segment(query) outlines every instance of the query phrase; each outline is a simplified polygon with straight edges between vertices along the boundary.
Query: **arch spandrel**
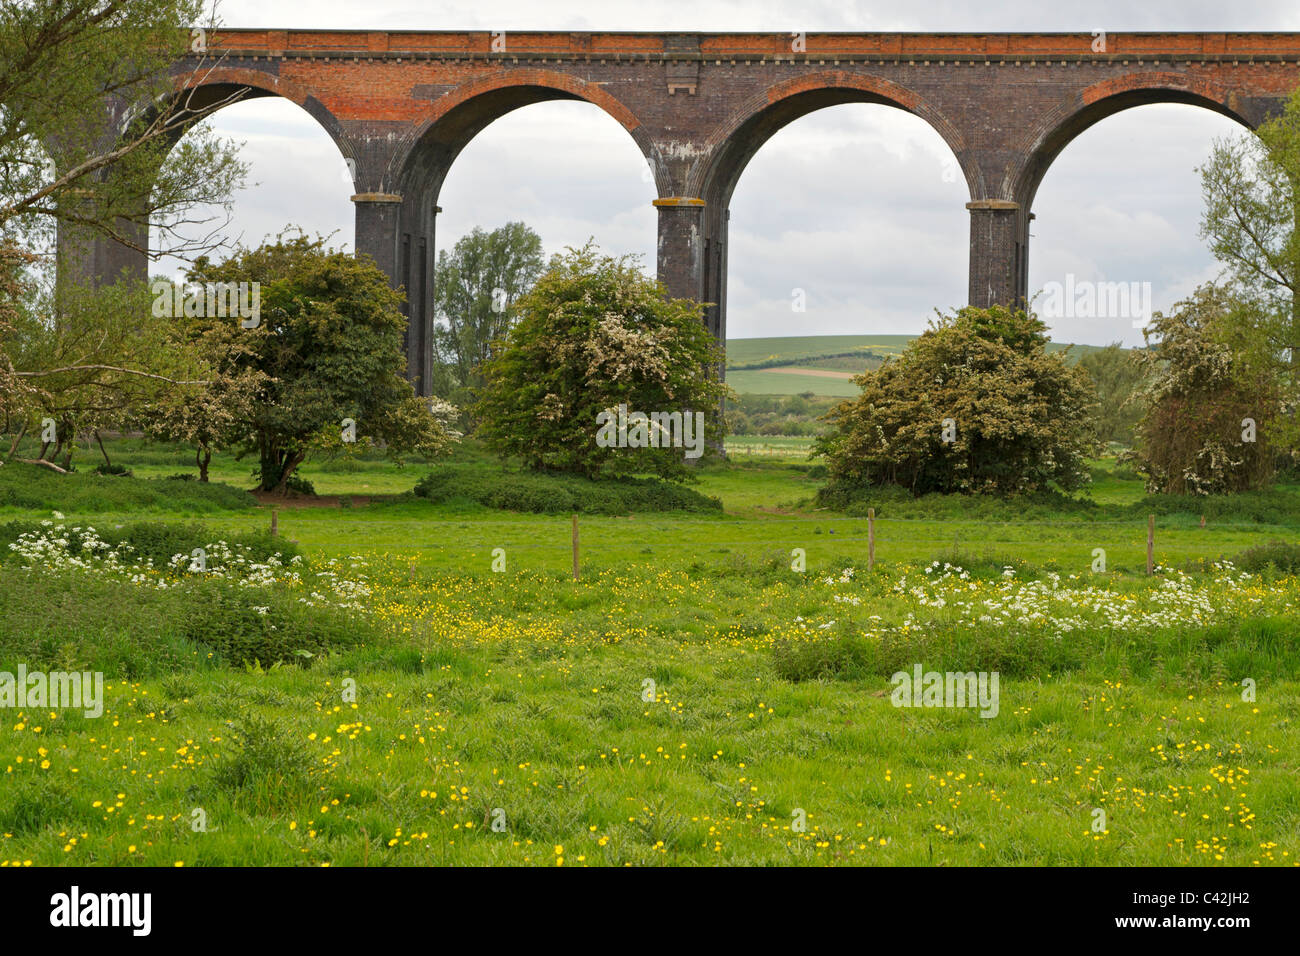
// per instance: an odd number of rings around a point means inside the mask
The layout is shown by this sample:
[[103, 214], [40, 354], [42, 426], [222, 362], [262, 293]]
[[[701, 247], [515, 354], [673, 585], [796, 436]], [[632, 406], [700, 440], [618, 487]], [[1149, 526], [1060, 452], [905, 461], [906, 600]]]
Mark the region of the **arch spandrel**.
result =
[[403, 135], [393, 154], [392, 165], [384, 177], [385, 188], [401, 194], [415, 187], [433, 202], [455, 157], [485, 128], [510, 112], [535, 103], [562, 100], [587, 102], [602, 110], [627, 131], [647, 161], [653, 156], [653, 145], [642, 123], [628, 107], [601, 86], [564, 73], [536, 68], [501, 71], [458, 85], [434, 100], [427, 115]]

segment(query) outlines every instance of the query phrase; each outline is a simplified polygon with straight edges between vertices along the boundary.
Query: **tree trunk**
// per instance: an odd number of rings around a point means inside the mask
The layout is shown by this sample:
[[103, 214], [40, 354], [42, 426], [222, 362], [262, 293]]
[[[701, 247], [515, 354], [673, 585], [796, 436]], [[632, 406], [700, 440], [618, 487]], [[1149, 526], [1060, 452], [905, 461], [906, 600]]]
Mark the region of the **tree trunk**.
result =
[[15, 459], [22, 463], [43, 466], [59, 473], [66, 474], [67, 472], [63, 469], [49, 461], [42, 459], [21, 459]]
[[283, 496], [287, 496], [287, 481], [306, 456], [305, 453], [297, 453], [287, 457], [280, 473], [280, 478], [272, 492]]
[[272, 491], [279, 481], [283, 458], [278, 448], [268, 444], [265, 438], [260, 438], [259, 443], [259, 484], [256, 490], [266, 492]]
[[204, 448], [196, 449], [196, 464], [199, 470], [199, 481], [202, 483], [207, 483], [209, 479], [208, 474], [208, 470], [211, 457], [211, 450]]
[[[1292, 307], [1291, 324], [1289, 340], [1289, 363], [1293, 370], [1300, 369], [1300, 292], [1293, 292], [1292, 299]], [[1300, 228], [1300, 213], [1297, 215], [1297, 228]]]
[[24, 422], [13, 441], [10, 448], [7, 458], [13, 458], [25, 434], [27, 426]]
[[105, 461], [109, 468], [112, 468], [112, 463], [105, 449], [100, 435], [97, 429], [93, 433], [96, 441]]

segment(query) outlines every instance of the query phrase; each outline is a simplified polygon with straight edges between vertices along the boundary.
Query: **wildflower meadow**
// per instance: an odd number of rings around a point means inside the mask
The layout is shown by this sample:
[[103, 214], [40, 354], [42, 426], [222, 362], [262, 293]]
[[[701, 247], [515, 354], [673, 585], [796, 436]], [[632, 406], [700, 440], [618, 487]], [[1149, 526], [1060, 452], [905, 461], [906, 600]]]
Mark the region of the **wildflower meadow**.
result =
[[[1162, 519], [1161, 551], [1151, 576], [1140, 567], [1141, 521], [1077, 520], [1044, 527], [1005, 515], [963, 525], [934, 514], [881, 518], [870, 569], [863, 521], [789, 507], [770, 515], [757, 500], [798, 498], [804, 466], [765, 461], [706, 469], [700, 483], [726, 506], [716, 517], [583, 517], [579, 577], [572, 576], [569, 519], [399, 498], [358, 507], [279, 508], [272, 537], [267, 506], [188, 516], [164, 497], [145, 521], [117, 512], [13, 511], [0, 561], [3, 665], [103, 672], [103, 717], [34, 705], [7, 710], [0, 731], [0, 865], [345, 865], [948, 864], [1295, 866], [1300, 851], [1294, 756], [1300, 749], [1295, 639], [1300, 578], [1259, 557], [1285, 527], [1225, 518], [1205, 529], [1190, 515]], [[964, 708], [921, 686], [899, 707], [898, 683], [915, 673], [997, 674], [996, 708]], [[378, 463], [322, 480], [354, 484], [387, 481], [392, 467]], [[1093, 542], [1111, 545], [1112, 569], [1094, 571]], [[951, 527], [979, 542], [943, 541]]]

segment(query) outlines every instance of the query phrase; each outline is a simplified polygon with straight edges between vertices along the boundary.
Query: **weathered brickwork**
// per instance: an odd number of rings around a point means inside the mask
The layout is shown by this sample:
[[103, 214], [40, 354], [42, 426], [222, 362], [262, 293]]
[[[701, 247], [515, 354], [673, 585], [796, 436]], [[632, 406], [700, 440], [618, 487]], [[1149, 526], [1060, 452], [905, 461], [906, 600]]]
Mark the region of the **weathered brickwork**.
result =
[[[356, 249], [372, 255], [409, 297], [408, 356], [412, 377], [423, 391], [428, 385], [433, 257], [438, 193], [453, 160], [478, 131], [514, 108], [549, 99], [582, 99], [599, 106], [626, 129], [650, 164], [659, 196], [658, 273], [672, 293], [710, 301], [709, 327], [724, 338], [728, 203], [742, 170], [761, 145], [782, 126], [820, 107], [847, 102], [886, 103], [927, 120], [952, 149], [970, 190], [970, 302], [980, 305], [1021, 300], [1027, 292], [1029, 218], [1036, 190], [1053, 158], [1080, 132], [1117, 111], [1148, 102], [1182, 102], [1213, 109], [1253, 129], [1300, 83], [1300, 34], [1151, 33], [1096, 36], [1085, 34], [716, 34], [315, 31], [226, 30], [214, 38], [200, 81], [211, 96], [247, 87], [251, 96], [279, 95], [299, 104], [320, 122], [355, 169]], [[100, 250], [92, 262], [119, 264], [132, 257], [128, 251]], [[177, 84], [191, 83], [198, 60], [176, 66]]]

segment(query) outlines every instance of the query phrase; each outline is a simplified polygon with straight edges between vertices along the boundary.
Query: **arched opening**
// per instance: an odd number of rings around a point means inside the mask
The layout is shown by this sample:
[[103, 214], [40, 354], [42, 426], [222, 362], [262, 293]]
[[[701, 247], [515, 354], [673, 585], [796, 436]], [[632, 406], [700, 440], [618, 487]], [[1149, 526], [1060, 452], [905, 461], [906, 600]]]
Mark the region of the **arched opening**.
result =
[[408, 364], [419, 391], [430, 391], [434, 361], [434, 274], [438, 253], [449, 250], [476, 227], [489, 231], [511, 222], [522, 222], [540, 235], [546, 255], [594, 239], [606, 255], [639, 254], [645, 271], [654, 274], [655, 188], [637, 120], [604, 92], [563, 76], [541, 84], [506, 85], [458, 94], [412, 145], [396, 185], [401, 202], [397, 231], [394, 282], [407, 288]]
[[207, 132], [238, 143], [238, 156], [249, 167], [244, 186], [233, 195], [229, 209], [201, 204], [186, 214], [184, 221], [152, 224], [149, 247], [157, 257], [148, 270], [153, 274], [178, 275], [187, 265], [186, 257], [167, 254], [174, 245], [191, 246], [216, 242], [223, 253], [237, 245], [256, 246], [293, 226], [309, 235], [327, 235], [331, 246], [350, 250], [354, 247], [353, 170], [336, 141], [337, 125], [321, 108], [314, 111], [266, 90], [223, 83], [206, 86], [195, 92], [194, 108], [222, 102], [239, 90], [247, 90], [239, 99], [221, 108], [190, 128], [178, 141]]
[[[966, 303], [970, 221], [966, 206], [973, 187], [959, 158], [960, 137], [905, 91], [886, 96], [867, 88], [827, 88], [785, 97], [733, 132], [704, 184], [708, 233], [722, 250], [707, 260], [705, 283], [717, 303], [716, 330], [729, 339], [822, 335], [883, 336], [921, 333], [936, 309], [958, 308]], [[841, 394], [840, 383], [824, 394]]]
[[655, 192], [649, 167], [637, 147], [599, 108], [584, 102], [565, 101], [541, 104], [509, 113], [470, 141], [448, 173], [438, 197], [440, 227], [436, 249], [447, 249], [476, 226], [491, 228], [512, 220], [523, 220], [541, 235], [548, 253], [592, 239], [610, 254], [637, 254], [650, 274], [654, 272]]
[[1024, 194], [1032, 205], [1030, 231], [1034, 253], [1029, 267], [1028, 290], [1054, 341], [1096, 345], [1118, 342], [1130, 347], [1143, 345], [1142, 327], [1153, 311], [1166, 310], [1221, 270], [1198, 233], [1203, 205], [1199, 167], [1208, 157], [1215, 140], [1244, 135], [1251, 124], [1213, 99], [1172, 90], [1141, 90], [1100, 101], [1063, 124], [1039, 151], [1024, 177]]

